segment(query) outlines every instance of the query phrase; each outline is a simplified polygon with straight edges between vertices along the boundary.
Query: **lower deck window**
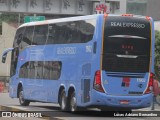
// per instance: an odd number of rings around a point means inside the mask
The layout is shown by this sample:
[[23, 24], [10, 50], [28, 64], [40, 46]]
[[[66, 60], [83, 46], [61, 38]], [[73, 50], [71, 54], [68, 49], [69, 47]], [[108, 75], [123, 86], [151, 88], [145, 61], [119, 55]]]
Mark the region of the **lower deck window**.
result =
[[60, 78], [61, 73], [62, 63], [59, 61], [29, 61], [31, 62], [27, 62], [21, 66], [19, 74], [19, 77], [22, 78], [38, 79], [42, 79], [57, 80]]

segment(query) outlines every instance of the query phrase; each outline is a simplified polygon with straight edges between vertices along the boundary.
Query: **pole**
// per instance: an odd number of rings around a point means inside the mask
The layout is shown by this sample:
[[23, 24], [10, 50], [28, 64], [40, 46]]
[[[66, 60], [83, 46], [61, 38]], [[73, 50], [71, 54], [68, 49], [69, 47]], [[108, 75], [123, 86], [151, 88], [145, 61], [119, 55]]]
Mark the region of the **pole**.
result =
[[18, 22], [18, 26], [20, 26], [20, 18], [21, 16], [19, 12]]

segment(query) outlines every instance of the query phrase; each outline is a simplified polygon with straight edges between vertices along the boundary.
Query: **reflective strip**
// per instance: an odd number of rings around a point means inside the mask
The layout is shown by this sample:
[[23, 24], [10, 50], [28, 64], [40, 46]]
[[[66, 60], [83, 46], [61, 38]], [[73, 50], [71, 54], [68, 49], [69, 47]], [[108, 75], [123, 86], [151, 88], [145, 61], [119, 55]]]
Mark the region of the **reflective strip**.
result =
[[127, 55], [116, 55], [117, 57], [130, 58], [137, 58], [139, 56]]
[[109, 37], [113, 37], [117, 38], [115, 37], [122, 38], [131, 38], [142, 39], [146, 39], [146, 38], [138, 36], [125, 35], [113, 35], [111, 36], [107, 36]]

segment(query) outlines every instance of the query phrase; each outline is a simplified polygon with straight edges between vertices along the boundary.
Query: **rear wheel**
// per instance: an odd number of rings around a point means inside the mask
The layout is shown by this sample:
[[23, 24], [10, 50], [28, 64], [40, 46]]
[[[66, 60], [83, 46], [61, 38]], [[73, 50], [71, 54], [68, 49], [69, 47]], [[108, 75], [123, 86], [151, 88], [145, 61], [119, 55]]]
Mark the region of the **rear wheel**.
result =
[[63, 89], [60, 94], [60, 102], [59, 102], [61, 110], [64, 111], [68, 110], [67, 109], [67, 99], [66, 94], [64, 89]]
[[30, 101], [24, 99], [23, 88], [21, 86], [18, 92], [19, 100], [20, 105], [24, 106], [28, 106], [30, 103]]
[[75, 91], [71, 93], [70, 96], [70, 101], [69, 99], [70, 103], [69, 101], [70, 107], [70, 111], [72, 112], [76, 112], [78, 109], [77, 105], [77, 101], [75, 93]]

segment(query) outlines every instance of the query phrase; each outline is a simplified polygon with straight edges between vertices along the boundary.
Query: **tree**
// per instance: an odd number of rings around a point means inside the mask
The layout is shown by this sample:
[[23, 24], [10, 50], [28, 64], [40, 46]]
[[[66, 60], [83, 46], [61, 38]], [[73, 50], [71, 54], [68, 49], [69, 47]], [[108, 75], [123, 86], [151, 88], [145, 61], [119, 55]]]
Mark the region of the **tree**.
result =
[[[0, 16], [0, 25], [1, 25], [3, 21], [9, 23], [18, 23], [18, 22], [22, 23], [23, 22], [23, 18], [22, 14], [20, 18], [19, 18], [19, 14], [15, 13], [2, 13]], [[20, 19], [20, 22], [19, 20]]]
[[17, 24], [17, 26], [21, 24], [19, 23], [23, 23], [23, 15], [19, 16], [19, 14], [15, 13], [3, 13], [1, 14], [0, 15], [0, 34], [2, 34], [2, 22], [13, 23]]
[[157, 31], [156, 29], [155, 34], [155, 66], [154, 64], [155, 69], [155, 73], [159, 81], [160, 79], [160, 31]]

